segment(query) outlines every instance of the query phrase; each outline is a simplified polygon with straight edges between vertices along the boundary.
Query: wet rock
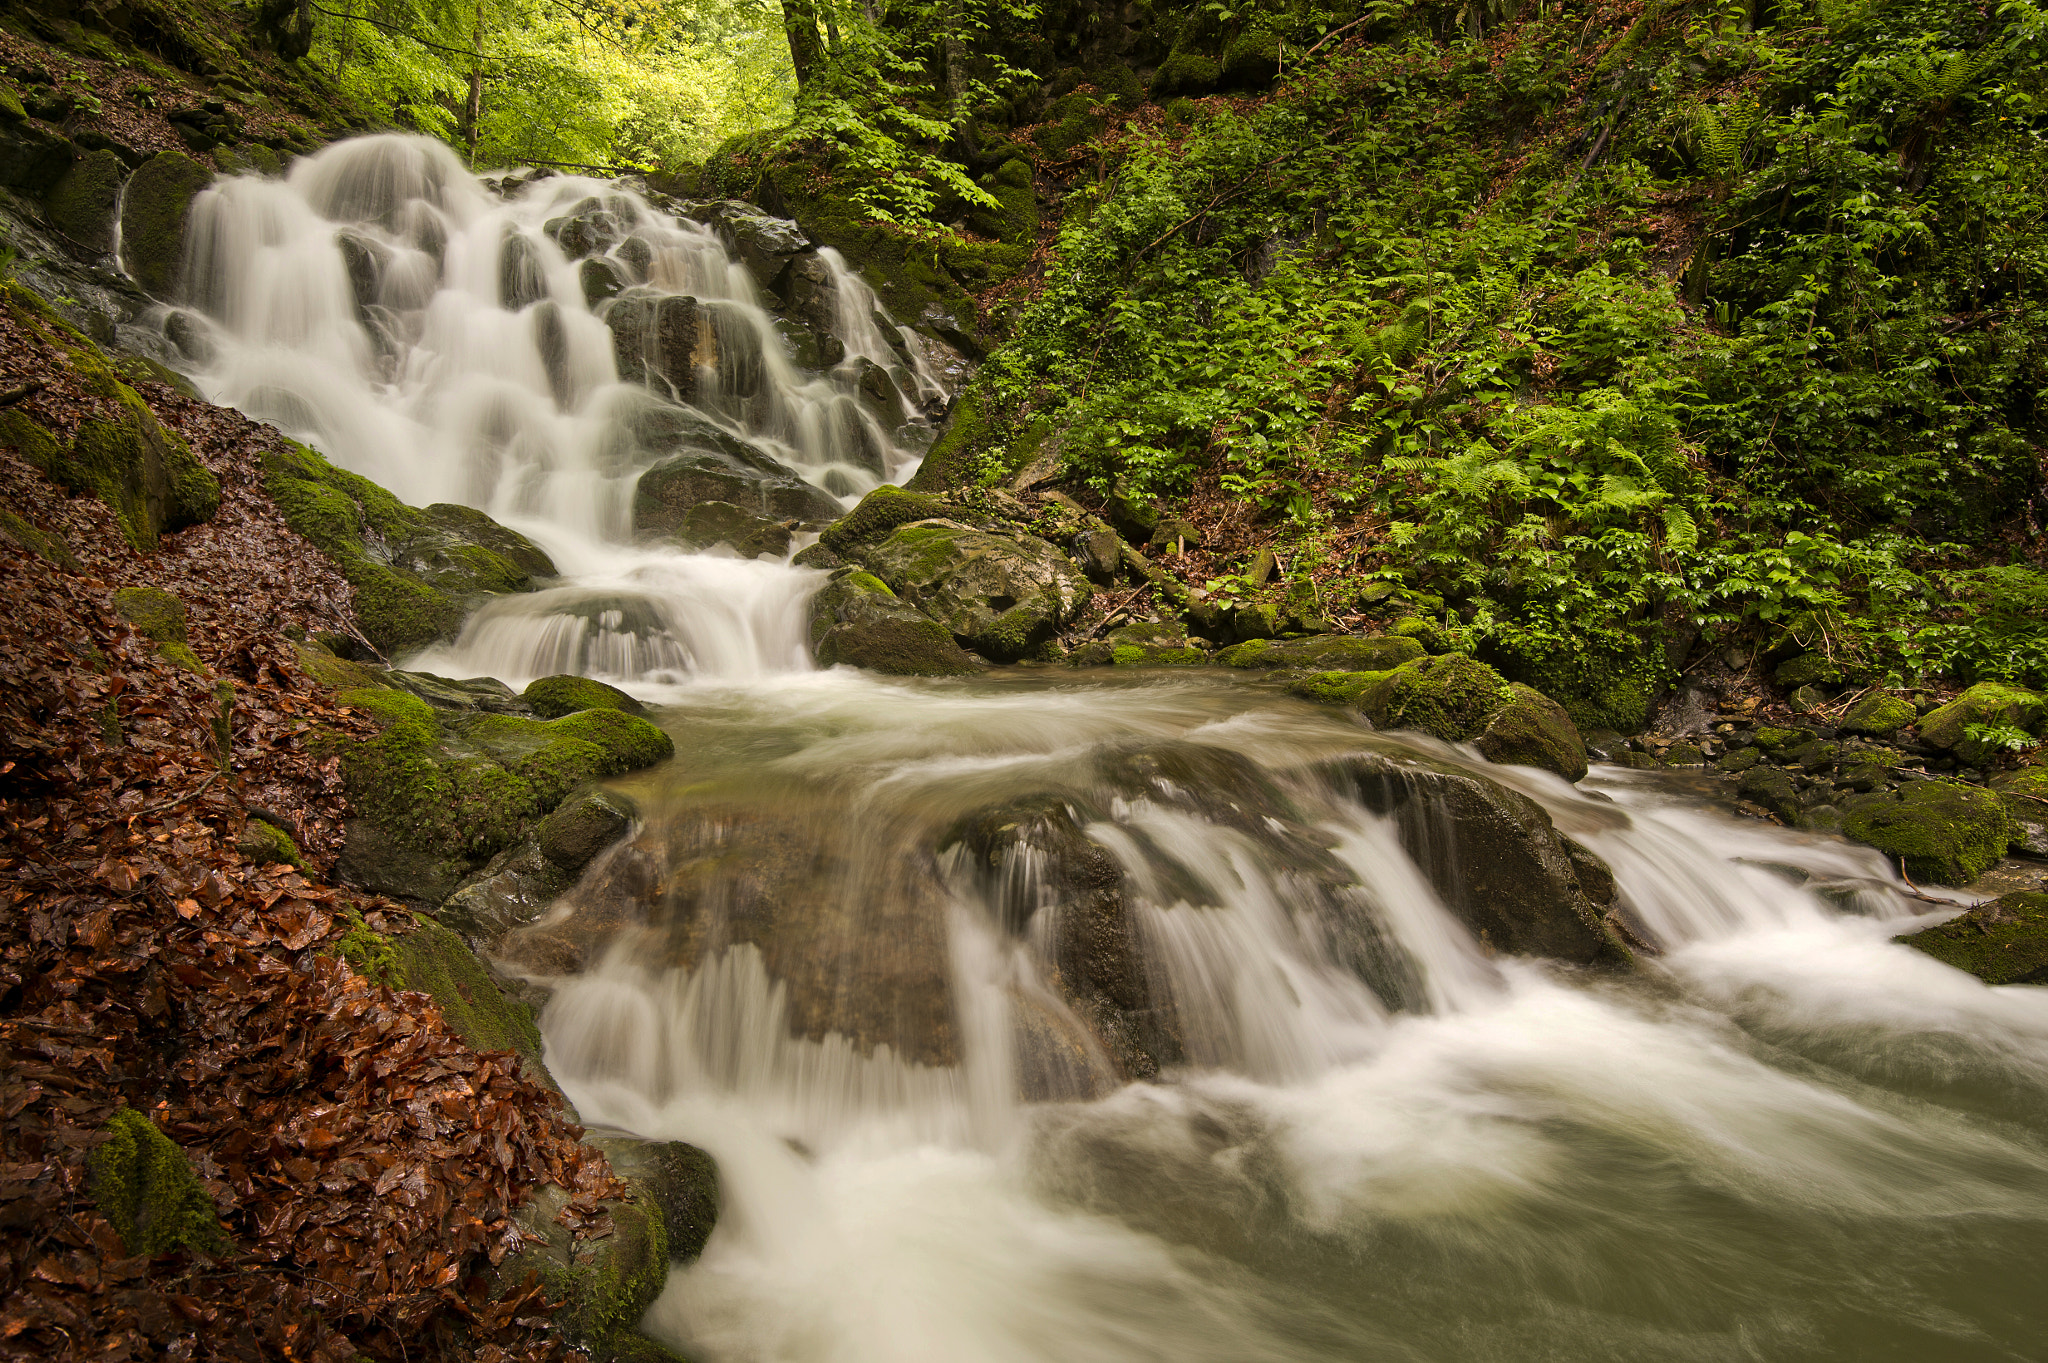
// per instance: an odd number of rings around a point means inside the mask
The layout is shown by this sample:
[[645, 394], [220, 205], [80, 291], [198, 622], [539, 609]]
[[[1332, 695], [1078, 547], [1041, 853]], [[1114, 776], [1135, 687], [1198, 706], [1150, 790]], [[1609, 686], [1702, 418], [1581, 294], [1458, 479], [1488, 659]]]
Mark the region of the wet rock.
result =
[[1811, 652], [1795, 656], [1778, 665], [1773, 674], [1773, 681], [1790, 692], [1806, 686], [1840, 682], [1842, 674], [1838, 666], [1824, 653]]
[[1706, 756], [1699, 745], [1691, 743], [1674, 743], [1665, 753], [1663, 759], [1666, 765], [1676, 767], [1690, 767], [1705, 766]]
[[1797, 823], [1801, 807], [1797, 785], [1790, 774], [1775, 766], [1756, 765], [1743, 772], [1738, 788], [1740, 796], [1762, 807], [1790, 826]]
[[605, 257], [584, 259], [578, 267], [578, 280], [587, 305], [595, 311], [604, 302], [618, 296], [631, 282], [624, 267], [616, 261]]
[[636, 1187], [631, 1200], [606, 1200], [596, 1204], [610, 1216], [614, 1232], [602, 1239], [574, 1241], [567, 1225], [557, 1222], [570, 1196], [556, 1184], [546, 1183], [513, 1215], [528, 1238], [519, 1252], [506, 1258], [494, 1273], [499, 1296], [537, 1275], [549, 1300], [563, 1303], [552, 1318], [552, 1327], [596, 1357], [607, 1358], [634, 1347], [635, 1327], [665, 1285], [670, 1262], [665, 1220], [651, 1198]]
[[841, 507], [835, 499], [776, 461], [738, 440], [720, 441], [720, 447], [686, 450], [648, 469], [639, 479], [634, 498], [635, 527], [641, 534], [668, 536], [679, 531], [688, 512], [700, 503], [717, 501], [757, 513], [769, 519], [816, 525], [837, 516]]
[[129, 179], [121, 207], [121, 253], [129, 275], [147, 292], [166, 300], [178, 297], [188, 215], [193, 199], [213, 180], [211, 169], [178, 152], [162, 152], [141, 165]]
[[1224, 666], [1247, 669], [1303, 668], [1315, 671], [1374, 672], [1389, 671], [1424, 654], [1423, 648], [1412, 639], [1396, 636], [1366, 636], [1318, 635], [1300, 639], [1282, 640], [1267, 638], [1242, 643], [1219, 651], [1215, 661]]
[[544, 855], [536, 839], [530, 837], [496, 855], [483, 869], [464, 881], [433, 910], [437, 920], [463, 935], [492, 947], [508, 933], [540, 918], [573, 880], [566, 869], [553, 863]]
[[1901, 862], [1907, 875], [1917, 880], [1952, 886], [1968, 885], [2003, 856], [2014, 833], [1997, 793], [1945, 780], [1931, 779], [1909, 783], [1895, 792], [1853, 796], [1843, 804], [1845, 836], [1874, 847]]
[[1475, 774], [1435, 762], [1362, 754], [1322, 765], [1318, 771], [1333, 787], [1375, 813], [1395, 819], [1405, 846], [1448, 907], [1492, 950], [1583, 963], [1627, 960], [1629, 952], [1582, 885], [1571, 851], [1547, 813], [1530, 798]]
[[965, 675], [979, 670], [944, 627], [896, 596], [881, 579], [858, 569], [841, 569], [813, 599], [810, 608], [810, 634], [814, 657], [820, 666], [846, 665], [891, 675], [930, 676]]
[[1415, 729], [1452, 742], [1474, 742], [1490, 760], [1543, 767], [1575, 782], [1587, 771], [1583, 741], [1563, 708], [1532, 688], [1507, 682], [1489, 666], [1460, 653], [1412, 658], [1358, 692], [1355, 704], [1379, 729]]
[[1619, 753], [1627, 751], [1627, 740], [1615, 730], [1602, 728], [1585, 732], [1582, 738], [1589, 755], [1600, 760], [1613, 761]]
[[1881, 692], [1873, 691], [1851, 706], [1839, 722], [1840, 732], [1877, 738], [1888, 738], [1914, 723], [1917, 711], [1909, 701]]
[[1561, 705], [1531, 688], [1511, 683], [1507, 700], [1472, 741], [1490, 762], [1538, 767], [1575, 782], [1586, 776], [1588, 766], [1583, 744], [1568, 714]]
[[547, 861], [567, 871], [578, 871], [600, 852], [629, 834], [640, 811], [630, 798], [618, 792], [600, 789], [573, 796], [541, 821], [537, 830], [538, 848]]
[[2008, 895], [1977, 906], [1949, 921], [1896, 939], [1992, 985], [2048, 984], [2048, 894], [2022, 892]]
[[885, 484], [871, 491], [849, 512], [838, 519], [821, 534], [819, 543], [842, 557], [856, 557], [863, 549], [884, 539], [898, 527], [917, 521], [938, 518], [966, 520], [962, 510], [941, 498]]
[[602, 1150], [616, 1173], [631, 1184], [642, 1203], [651, 1206], [661, 1217], [666, 1234], [668, 1259], [673, 1264], [687, 1264], [697, 1259], [717, 1222], [721, 1203], [721, 1181], [715, 1161], [704, 1151], [682, 1142], [657, 1142], [630, 1138], [599, 1136], [588, 1141]]
[[684, 513], [675, 536], [676, 542], [683, 547], [696, 550], [709, 549], [722, 544], [744, 557], [772, 556], [778, 559], [786, 554], [791, 540], [791, 530], [782, 522], [726, 502], [710, 501], [696, 504]]
[[1097, 586], [1106, 586], [1115, 581], [1122, 564], [1123, 542], [1113, 531], [1101, 530], [1080, 535], [1074, 543], [1075, 557], [1084, 574]]
[[521, 699], [544, 719], [554, 719], [587, 710], [610, 708], [635, 717], [648, 714], [642, 703], [623, 690], [593, 679], [569, 674], [562, 674], [534, 680], [521, 692]]
[[1160, 666], [1204, 666], [1212, 662], [1209, 653], [1192, 641], [1178, 621], [1134, 623], [1111, 631], [1101, 639], [1092, 641], [1075, 650], [1068, 658], [1069, 665], [1084, 667], [1095, 666], [1141, 667]]
[[672, 296], [652, 297], [626, 295], [613, 300], [602, 317], [613, 336], [616, 368], [622, 381], [662, 385], [680, 401], [689, 402], [697, 396], [698, 369], [703, 343], [703, 307], [693, 298]]
[[529, 237], [508, 227], [501, 248], [498, 271], [498, 292], [501, 306], [510, 311], [518, 311], [548, 296], [545, 258], [540, 247]]
[[573, 260], [600, 254], [623, 239], [626, 229], [619, 216], [605, 208], [594, 197], [578, 205], [572, 214], [548, 220], [542, 230], [557, 243], [566, 258]]
[[1027, 656], [1046, 643], [1086, 605], [1093, 592], [1076, 566], [1053, 545], [1032, 535], [988, 533], [946, 520], [905, 524], [863, 551], [863, 561], [898, 595], [946, 627], [963, 645], [997, 661], [1013, 661]]

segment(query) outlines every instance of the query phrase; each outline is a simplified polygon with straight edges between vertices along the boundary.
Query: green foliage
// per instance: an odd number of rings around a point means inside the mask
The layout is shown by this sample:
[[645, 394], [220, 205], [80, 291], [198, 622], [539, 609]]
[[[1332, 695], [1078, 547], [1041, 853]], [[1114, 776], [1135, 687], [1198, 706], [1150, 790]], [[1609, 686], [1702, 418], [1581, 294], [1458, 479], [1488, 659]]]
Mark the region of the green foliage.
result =
[[2037, 747], [2039, 741], [2025, 729], [2010, 725], [1965, 724], [1963, 732], [1967, 740], [1980, 748], [2013, 752], [2025, 751]]

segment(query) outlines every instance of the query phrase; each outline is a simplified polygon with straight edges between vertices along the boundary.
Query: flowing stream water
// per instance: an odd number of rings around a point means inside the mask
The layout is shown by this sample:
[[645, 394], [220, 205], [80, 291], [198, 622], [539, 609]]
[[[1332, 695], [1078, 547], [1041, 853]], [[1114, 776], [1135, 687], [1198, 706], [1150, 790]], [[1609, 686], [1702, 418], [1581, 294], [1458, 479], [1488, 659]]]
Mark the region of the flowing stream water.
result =
[[[629, 297], [691, 296], [758, 341], [759, 378], [706, 373], [691, 405], [843, 499], [907, 470], [940, 380], [834, 260], [833, 366], [797, 369], [744, 268], [714, 233], [611, 183], [557, 176], [496, 193], [428, 142], [380, 137], [330, 148], [280, 180], [226, 180], [198, 204], [191, 309], [170, 319], [198, 382], [408, 499], [475, 504], [543, 543], [565, 574], [559, 587], [494, 603], [415, 666], [517, 683], [570, 665], [634, 689], [677, 739], [677, 761], [625, 781], [645, 821], [542, 920], [505, 945], [506, 959], [554, 985], [543, 1021], [551, 1067], [591, 1125], [698, 1144], [718, 1158], [725, 1205], [703, 1257], [676, 1271], [643, 1328], [701, 1359], [869, 1363], [1193, 1360], [2016, 1360], [2048, 1357], [2048, 990], [1986, 987], [1889, 939], [1921, 919], [1875, 853], [1727, 818], [1637, 773], [1601, 769], [1576, 788], [1204, 673], [1114, 677], [1021, 670], [927, 683], [810, 667], [803, 606], [821, 576], [786, 564], [633, 542], [632, 481], [659, 456], [630, 434], [680, 393], [620, 380], [612, 334], [546, 227], [594, 198], [615, 218]], [[1490, 956], [1447, 902], [1410, 825], [1368, 812], [1332, 774], [1360, 761], [1445, 763], [1518, 789], [1611, 866], [1639, 934], [1658, 949], [1630, 971]], [[864, 361], [891, 370], [902, 421], [846, 415]]]

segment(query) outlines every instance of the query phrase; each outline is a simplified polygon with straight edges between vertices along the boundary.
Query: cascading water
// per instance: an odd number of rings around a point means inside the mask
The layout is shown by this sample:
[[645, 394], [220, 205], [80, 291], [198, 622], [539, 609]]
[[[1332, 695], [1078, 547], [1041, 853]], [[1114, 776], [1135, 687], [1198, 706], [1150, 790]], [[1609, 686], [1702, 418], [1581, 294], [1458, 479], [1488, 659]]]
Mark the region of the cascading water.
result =
[[[796, 608], [816, 576], [771, 562], [689, 553], [635, 536], [634, 489], [643, 471], [679, 453], [700, 455], [745, 495], [767, 487], [771, 516], [818, 522], [886, 478], [907, 476], [945, 393], [914, 335], [887, 322], [872, 294], [830, 250], [810, 252], [791, 225], [716, 203], [698, 223], [610, 182], [573, 176], [490, 184], [469, 174], [446, 147], [426, 139], [384, 136], [343, 143], [298, 163], [287, 178], [225, 178], [194, 202], [185, 273], [188, 306], [167, 315], [166, 330], [207, 395], [275, 424], [416, 505], [453, 501], [483, 509], [546, 547], [569, 584], [482, 610], [459, 641], [420, 660], [441, 671], [522, 679], [570, 670], [623, 680], [742, 677], [809, 666]], [[803, 316], [775, 318], [762, 308], [759, 287], [712, 223], [802, 258]]]
[[[678, 762], [628, 780], [646, 821], [502, 955], [555, 990], [543, 1020], [550, 1065], [588, 1122], [700, 1145], [718, 1157], [726, 1202], [703, 1258], [677, 1270], [643, 1327], [701, 1359], [855, 1363], [1196, 1360], [2014, 1360], [2040, 1357], [2039, 1264], [2048, 1242], [2048, 999], [2040, 989], [1990, 989], [1890, 940], [1929, 905], [1906, 897], [1875, 853], [1727, 819], [1628, 771], [1564, 782], [1357, 725], [1277, 694], [1202, 675], [1054, 681], [1043, 672], [921, 684], [807, 669], [800, 623], [807, 575], [781, 564], [628, 543], [633, 481], [683, 415], [762, 448], [839, 497], [907, 468], [915, 434], [845, 424], [867, 364], [891, 371], [906, 423], [939, 388], [895, 349], [867, 294], [824, 254], [830, 320], [786, 351], [713, 235], [597, 180], [548, 179], [499, 198], [424, 144], [386, 139], [334, 149], [280, 181], [231, 180], [202, 204], [200, 319], [180, 322], [205, 384], [414, 500], [465, 499], [542, 539], [574, 583], [494, 604], [424, 667], [508, 679], [572, 669], [628, 680], [677, 738]], [[1574, 967], [1492, 952], [1461, 881], [1485, 849], [1461, 841], [1444, 793], [1468, 772], [1519, 792], [1613, 871], [1615, 928], [1657, 953], [1624, 970], [1597, 940]], [[671, 364], [678, 335], [716, 364]]]

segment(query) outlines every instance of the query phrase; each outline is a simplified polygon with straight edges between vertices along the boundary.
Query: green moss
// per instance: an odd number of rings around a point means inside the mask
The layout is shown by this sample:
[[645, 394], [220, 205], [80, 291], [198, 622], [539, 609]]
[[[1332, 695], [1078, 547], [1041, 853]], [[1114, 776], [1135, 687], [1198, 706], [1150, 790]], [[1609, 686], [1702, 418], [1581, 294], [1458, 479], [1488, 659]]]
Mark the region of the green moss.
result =
[[0, 121], [20, 123], [27, 120], [28, 116], [15, 89], [4, 80], [0, 80]]
[[299, 643], [296, 650], [301, 667], [320, 685], [332, 691], [340, 691], [383, 686], [378, 669], [343, 659], [319, 643]]
[[223, 679], [216, 682], [214, 689], [215, 712], [211, 720], [217, 758], [223, 773], [231, 770], [232, 744], [232, 724], [235, 690], [233, 682]]
[[1746, 771], [1758, 764], [1763, 758], [1761, 751], [1754, 747], [1744, 747], [1724, 755], [1715, 765], [1721, 770], [1733, 774], [1738, 774]]
[[1752, 733], [1752, 742], [1765, 753], [1773, 755], [1788, 751], [1811, 740], [1814, 736], [1812, 730], [1763, 726]]
[[1845, 733], [1887, 738], [1913, 723], [1917, 713], [1913, 705], [1902, 698], [1879, 692], [1872, 692], [1855, 703], [1843, 716], [1838, 727]]
[[1971, 908], [1955, 920], [1897, 939], [1993, 985], [2048, 983], [2048, 894], [2020, 892]]
[[609, 1203], [615, 1233], [589, 1261], [564, 1265], [554, 1261], [541, 1272], [550, 1299], [567, 1299], [555, 1320], [574, 1337], [589, 1343], [598, 1356], [607, 1356], [619, 1341], [634, 1339], [634, 1328], [666, 1284], [669, 1256], [664, 1220], [640, 1203]]
[[1311, 700], [1327, 704], [1354, 705], [1366, 691], [1391, 676], [1391, 671], [1340, 671], [1316, 672], [1296, 679], [1287, 688], [1290, 693]]
[[1990, 791], [1943, 780], [1913, 781], [1896, 792], [1853, 797], [1844, 805], [1844, 834], [1902, 861], [1907, 875], [1917, 880], [1952, 886], [1967, 886], [2004, 855], [2013, 831], [1999, 796]]
[[141, 165], [129, 180], [121, 211], [122, 254], [130, 275], [147, 291], [162, 298], [175, 298], [180, 281], [187, 221], [192, 199], [213, 180], [213, 171], [179, 152], [163, 152]]
[[100, 1211], [115, 1228], [130, 1256], [153, 1255], [182, 1249], [223, 1258], [233, 1250], [210, 1199], [191, 1167], [183, 1151], [142, 1113], [123, 1107], [107, 1122], [107, 1139], [87, 1156], [93, 1198]]
[[1225, 49], [1220, 70], [1221, 83], [1233, 88], [1250, 90], [1263, 89], [1271, 85], [1279, 74], [1281, 63], [1281, 38], [1271, 31], [1254, 28], [1234, 39]]
[[97, 256], [112, 250], [114, 218], [126, 167], [111, 149], [90, 152], [76, 161], [46, 196], [44, 206], [50, 222], [60, 233]]
[[645, 767], [674, 755], [672, 738], [648, 720], [608, 708], [577, 711], [555, 720], [543, 721], [508, 715], [480, 714], [464, 719], [459, 726], [462, 738], [484, 750], [530, 785], [537, 810], [551, 809], [574, 788], [589, 781]]
[[113, 593], [113, 604], [116, 612], [140, 633], [159, 642], [187, 643], [187, 611], [182, 601], [172, 593], [153, 587], [139, 586], [119, 589]]
[[356, 973], [393, 989], [404, 989], [408, 987], [402, 962], [390, 938], [371, 929], [354, 909], [347, 911], [350, 928], [334, 946], [333, 953], [349, 964]]
[[1782, 663], [1774, 670], [1773, 679], [1780, 686], [1790, 691], [1804, 686], [1838, 682], [1841, 678], [1841, 670], [1826, 654], [1815, 652], [1801, 654]]
[[1176, 96], [1188, 96], [1205, 94], [1214, 89], [1222, 76], [1222, 66], [1215, 59], [1191, 52], [1174, 52], [1155, 72], [1151, 86], [1151, 95], [1156, 102]]
[[564, 674], [539, 679], [529, 684], [520, 695], [543, 719], [554, 719], [585, 710], [610, 709], [633, 715], [645, 715], [644, 705], [620, 689], [589, 678]]
[[61, 537], [36, 527], [4, 504], [0, 504], [0, 537], [20, 545], [53, 565], [73, 573], [81, 572], [81, 565], [69, 546]]
[[979, 392], [971, 390], [958, 399], [949, 417], [918, 470], [907, 485], [914, 493], [941, 493], [965, 487], [976, 481], [982, 457], [995, 443], [995, 427], [989, 418], [987, 401]]
[[1111, 655], [1112, 665], [1120, 667], [1174, 666], [1206, 666], [1211, 659], [1201, 649], [1190, 646], [1174, 647], [1157, 647], [1129, 644], [1115, 646]]
[[244, 856], [261, 864], [281, 863], [298, 867], [305, 867], [303, 855], [291, 837], [281, 829], [261, 819], [250, 818], [236, 842], [236, 850]]
[[1607, 728], [1623, 734], [1639, 733], [1647, 726], [1653, 703], [1668, 671], [1660, 650], [1645, 642], [1632, 650], [1619, 645], [1586, 642], [1542, 651], [1520, 647], [1490, 649], [1486, 657], [1510, 680], [1526, 684], [1559, 702], [1581, 732]]
[[1221, 650], [1215, 657], [1220, 665], [1243, 669], [1303, 667], [1320, 671], [1387, 672], [1424, 655], [1423, 647], [1412, 638], [1401, 636], [1365, 636], [1318, 635], [1293, 640], [1256, 639]]
[[333, 745], [341, 758], [345, 788], [356, 811], [376, 822], [403, 847], [445, 857], [484, 857], [508, 845], [519, 836], [528, 817], [540, 811], [533, 785], [483, 755], [456, 751], [445, 744], [431, 706], [409, 694], [394, 690], [359, 689], [341, 693], [338, 700], [367, 714], [382, 727], [374, 739]]
[[1359, 705], [1381, 729], [1417, 729], [1448, 741], [1466, 741], [1478, 736], [1512, 696], [1508, 683], [1492, 668], [1465, 655], [1455, 653], [1417, 659], [1396, 668], [1361, 694]]
[[1030, 164], [1019, 157], [1006, 161], [982, 180], [982, 187], [1000, 202], [996, 209], [978, 208], [969, 214], [968, 224], [975, 232], [1010, 243], [1035, 244], [1040, 222], [1040, 215]]
[[56, 436], [20, 411], [0, 409], [0, 442], [17, 451], [27, 462], [46, 473], [52, 472], [63, 458], [63, 446]]
[[1971, 724], [2021, 728], [2038, 735], [2048, 717], [2048, 702], [2032, 691], [1996, 682], [1984, 682], [1971, 686], [1954, 700], [1921, 717], [1918, 733], [1922, 741], [1936, 748], [1955, 749], [1968, 742], [1966, 730]]
[[914, 521], [945, 516], [958, 510], [939, 498], [885, 484], [871, 491], [848, 513], [830, 526], [821, 534], [819, 542], [841, 556], [850, 556], [863, 546], [886, 538], [900, 526]]
[[452, 1028], [477, 1051], [513, 1051], [537, 1062], [541, 1059], [541, 1039], [529, 1008], [505, 996], [496, 981], [457, 934], [430, 919], [421, 919], [413, 932], [391, 939], [390, 950], [405, 988], [430, 994]]
[[1529, 687], [1518, 683], [1510, 685], [1508, 699], [1477, 737], [1477, 746], [1489, 761], [1502, 764], [1532, 766], [1551, 771], [1569, 781], [1578, 781], [1588, 772], [1584, 740], [1561, 705]]

